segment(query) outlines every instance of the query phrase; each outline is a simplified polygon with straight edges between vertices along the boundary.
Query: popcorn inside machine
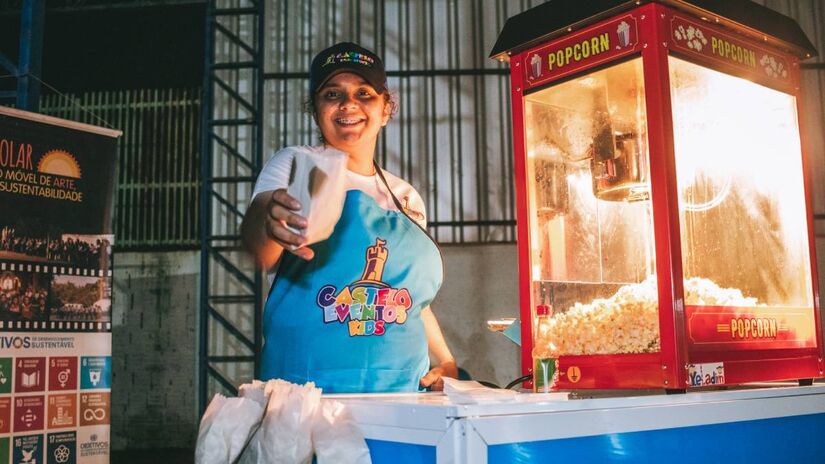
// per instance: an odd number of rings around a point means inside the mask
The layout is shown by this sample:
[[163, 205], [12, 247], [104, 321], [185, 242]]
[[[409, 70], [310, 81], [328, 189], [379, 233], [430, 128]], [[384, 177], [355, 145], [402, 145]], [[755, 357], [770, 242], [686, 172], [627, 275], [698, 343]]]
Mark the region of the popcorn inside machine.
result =
[[[525, 374], [533, 368], [533, 357], [557, 359], [557, 388], [686, 388], [772, 380], [809, 379], [823, 376], [823, 354], [807, 170], [800, 137], [800, 60], [816, 52], [795, 21], [749, 1], [621, 1], [581, 2], [553, 0], [508, 20], [490, 56], [510, 62], [514, 127], [523, 359]], [[541, 332], [534, 332], [537, 308], [548, 309], [551, 313]]]

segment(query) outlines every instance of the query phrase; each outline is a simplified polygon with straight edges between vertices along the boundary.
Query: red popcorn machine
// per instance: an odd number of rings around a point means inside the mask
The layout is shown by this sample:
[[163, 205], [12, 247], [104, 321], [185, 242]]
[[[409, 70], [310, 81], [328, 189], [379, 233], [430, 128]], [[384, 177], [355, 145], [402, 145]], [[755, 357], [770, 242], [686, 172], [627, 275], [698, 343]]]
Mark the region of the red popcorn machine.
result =
[[[516, 179], [523, 372], [531, 373], [534, 358], [553, 358], [557, 364], [555, 389], [663, 388], [676, 391], [693, 387], [791, 379], [806, 383], [823, 375], [823, 353], [808, 171], [800, 135], [800, 60], [817, 53], [794, 20], [747, 0], [597, 1], [553, 0], [508, 19], [490, 57], [510, 62]], [[538, 307], [544, 319], [536, 325]]]

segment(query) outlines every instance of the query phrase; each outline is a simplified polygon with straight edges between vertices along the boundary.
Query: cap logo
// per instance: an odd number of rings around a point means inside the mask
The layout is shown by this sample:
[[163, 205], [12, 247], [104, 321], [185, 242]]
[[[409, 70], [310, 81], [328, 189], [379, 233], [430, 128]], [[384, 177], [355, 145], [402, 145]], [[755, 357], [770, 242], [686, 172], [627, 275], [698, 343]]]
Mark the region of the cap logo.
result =
[[345, 63], [356, 63], [368, 67], [372, 67], [374, 60], [372, 57], [356, 52], [342, 52], [344, 53], [330, 54], [327, 59], [321, 67], [326, 67], [327, 65]]

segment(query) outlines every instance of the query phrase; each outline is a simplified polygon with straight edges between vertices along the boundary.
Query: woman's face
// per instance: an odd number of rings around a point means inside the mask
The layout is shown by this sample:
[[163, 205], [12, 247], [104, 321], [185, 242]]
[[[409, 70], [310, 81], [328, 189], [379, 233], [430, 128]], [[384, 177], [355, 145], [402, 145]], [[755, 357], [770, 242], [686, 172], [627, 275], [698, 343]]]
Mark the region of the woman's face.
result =
[[334, 76], [323, 85], [315, 96], [316, 120], [326, 143], [344, 152], [352, 153], [364, 150], [372, 154], [380, 130], [389, 120], [390, 108], [383, 95], [379, 93], [359, 75], [351, 73], [341, 73]]

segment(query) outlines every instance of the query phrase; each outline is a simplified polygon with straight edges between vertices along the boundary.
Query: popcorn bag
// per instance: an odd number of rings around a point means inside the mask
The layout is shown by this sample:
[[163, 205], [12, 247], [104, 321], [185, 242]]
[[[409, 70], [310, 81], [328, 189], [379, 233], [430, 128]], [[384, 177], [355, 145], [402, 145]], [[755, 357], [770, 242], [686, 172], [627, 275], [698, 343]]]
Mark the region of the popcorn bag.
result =
[[253, 380], [252, 383], [244, 384], [239, 387], [239, 397], [248, 399], [254, 401], [260, 405], [263, 411], [266, 407], [269, 399], [269, 394], [270, 392], [267, 388], [268, 383], [257, 380]]
[[295, 156], [292, 162], [289, 184], [287, 193], [298, 200], [302, 207], [297, 213], [307, 218], [308, 225], [306, 229], [295, 229], [288, 226], [293, 232], [304, 235], [308, 240], [308, 244], [316, 243], [327, 239], [331, 234], [341, 214], [345, 197], [345, 182], [348, 157], [345, 153], [331, 148], [318, 152], [311, 152]]
[[362, 464], [371, 464], [370, 454], [363, 435], [356, 425], [351, 414], [344, 404], [334, 400], [323, 400], [317, 412], [312, 429], [312, 436], [317, 460], [317, 464], [335, 464], [339, 463]]
[[200, 424], [195, 456], [197, 464], [224, 464], [234, 462], [242, 451], [254, 428], [261, 419], [264, 408], [258, 402], [244, 398], [228, 398], [216, 393], [205, 412]]
[[259, 463], [278, 464], [299, 463], [310, 464], [312, 456], [311, 422], [320, 401], [321, 392], [310, 382], [303, 386], [296, 385], [280, 380], [275, 380], [270, 395], [270, 399], [266, 415], [259, 430], [259, 437], [261, 442]]

